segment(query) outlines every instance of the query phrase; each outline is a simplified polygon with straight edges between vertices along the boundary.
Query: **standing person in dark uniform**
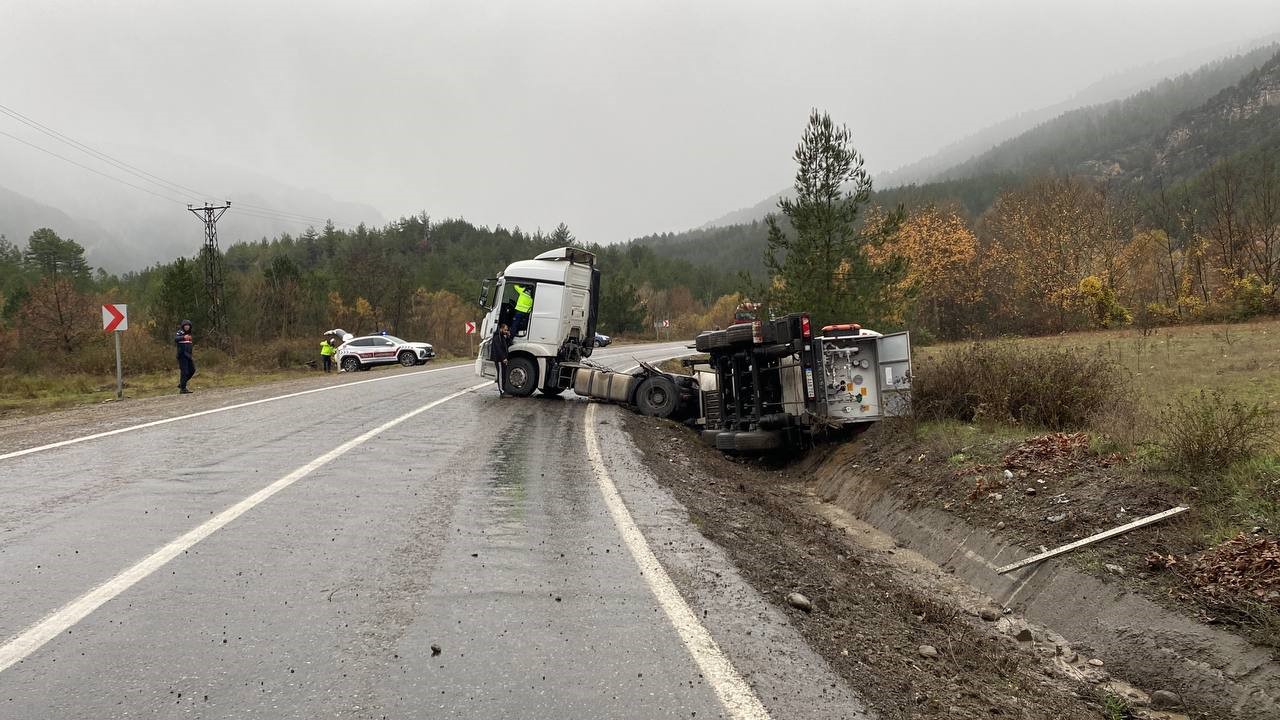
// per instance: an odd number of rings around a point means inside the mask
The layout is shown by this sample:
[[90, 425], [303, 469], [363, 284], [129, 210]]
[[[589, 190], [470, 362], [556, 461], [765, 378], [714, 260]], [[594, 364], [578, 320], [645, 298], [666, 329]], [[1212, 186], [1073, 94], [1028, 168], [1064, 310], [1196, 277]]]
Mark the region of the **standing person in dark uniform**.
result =
[[496, 380], [500, 397], [506, 397], [504, 386], [508, 355], [511, 342], [511, 335], [507, 324], [499, 324], [492, 337], [490, 344], [490, 358], [494, 362], [497, 375]]
[[180, 394], [187, 394], [192, 393], [187, 387], [188, 380], [196, 373], [196, 369], [192, 353], [192, 322], [184, 319], [180, 324], [175, 336], [175, 342], [180, 375], [179, 386]]

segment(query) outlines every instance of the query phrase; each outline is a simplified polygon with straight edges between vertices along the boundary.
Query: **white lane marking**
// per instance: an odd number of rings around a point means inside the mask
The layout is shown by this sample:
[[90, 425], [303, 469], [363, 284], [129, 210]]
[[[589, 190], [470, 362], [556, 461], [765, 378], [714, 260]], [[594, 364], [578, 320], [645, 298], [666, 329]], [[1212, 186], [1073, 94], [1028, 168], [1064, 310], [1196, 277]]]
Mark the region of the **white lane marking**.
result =
[[311, 394], [347, 388], [358, 385], [465, 368], [471, 365], [452, 366], [411, 372], [317, 388], [276, 396], [251, 401], [148, 422], [15, 451], [0, 455], [0, 460], [3, 460], [134, 431], [189, 419]]
[[[4, 460], [53, 449], [189, 419], [243, 408], [276, 401], [322, 392], [342, 389], [358, 385], [472, 367], [471, 362], [439, 368], [411, 372], [317, 388], [281, 395], [246, 402], [148, 422], [24, 449], [0, 454], [0, 460]], [[627, 351], [612, 353], [604, 359], [609, 359], [617, 355], [624, 355]]]
[[626, 507], [615, 484], [605, 468], [595, 432], [595, 413], [597, 405], [593, 404], [587, 408], [585, 433], [588, 457], [607, 508], [624, 542], [642, 571], [642, 575], [684, 644], [732, 718], [736, 720], [769, 720], [769, 715], [758, 698], [687, 604], [650, 548]]
[[85, 594], [71, 602], [10, 640], [0, 647], [0, 673], [27, 657], [48, 642], [188, 549], [287, 487], [390, 428], [455, 398], [493, 384], [485, 382], [446, 396], [406, 413], [346, 442], [300, 467], [221, 512]]

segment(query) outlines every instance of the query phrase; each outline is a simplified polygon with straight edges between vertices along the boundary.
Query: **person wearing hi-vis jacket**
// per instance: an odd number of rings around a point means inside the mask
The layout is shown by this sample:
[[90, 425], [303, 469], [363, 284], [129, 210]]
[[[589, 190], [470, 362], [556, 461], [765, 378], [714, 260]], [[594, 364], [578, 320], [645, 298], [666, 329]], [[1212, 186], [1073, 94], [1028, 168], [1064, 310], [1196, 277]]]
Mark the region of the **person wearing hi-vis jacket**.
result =
[[517, 295], [511, 330], [512, 334], [516, 335], [520, 335], [527, 329], [529, 317], [533, 304], [533, 296], [523, 284], [512, 284]]

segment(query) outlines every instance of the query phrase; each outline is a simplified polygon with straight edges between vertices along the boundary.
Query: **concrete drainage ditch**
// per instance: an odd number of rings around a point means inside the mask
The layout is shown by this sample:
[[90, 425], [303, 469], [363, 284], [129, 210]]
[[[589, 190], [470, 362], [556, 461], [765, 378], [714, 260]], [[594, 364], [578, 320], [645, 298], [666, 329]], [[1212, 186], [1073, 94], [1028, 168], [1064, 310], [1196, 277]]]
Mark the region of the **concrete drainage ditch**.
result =
[[949, 589], [974, 615], [996, 624], [996, 629], [1019, 642], [1030, 643], [1067, 673], [1153, 710], [1185, 702], [1190, 709], [1252, 720], [1273, 720], [1280, 717], [1280, 665], [1265, 651], [1232, 634], [1176, 614], [1141, 596], [1074, 569], [1060, 558], [999, 576], [995, 568], [1031, 554], [938, 509], [907, 507], [896, 498], [886, 484], [829, 467], [820, 470], [810, 492], [816, 510], [845, 529], [861, 544], [896, 553], [895, 563], [909, 574], [923, 569], [912, 565], [927, 563], [941, 568], [956, 579]]

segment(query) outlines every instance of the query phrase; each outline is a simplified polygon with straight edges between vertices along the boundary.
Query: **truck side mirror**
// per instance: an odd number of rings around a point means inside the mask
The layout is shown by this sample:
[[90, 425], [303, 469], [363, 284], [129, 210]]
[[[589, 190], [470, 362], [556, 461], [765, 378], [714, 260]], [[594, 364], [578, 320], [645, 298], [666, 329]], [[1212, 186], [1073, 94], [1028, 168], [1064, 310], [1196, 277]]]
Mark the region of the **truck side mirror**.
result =
[[490, 296], [490, 290], [493, 279], [483, 279], [478, 301], [478, 305], [487, 312], [493, 308], [488, 303], [488, 299]]

